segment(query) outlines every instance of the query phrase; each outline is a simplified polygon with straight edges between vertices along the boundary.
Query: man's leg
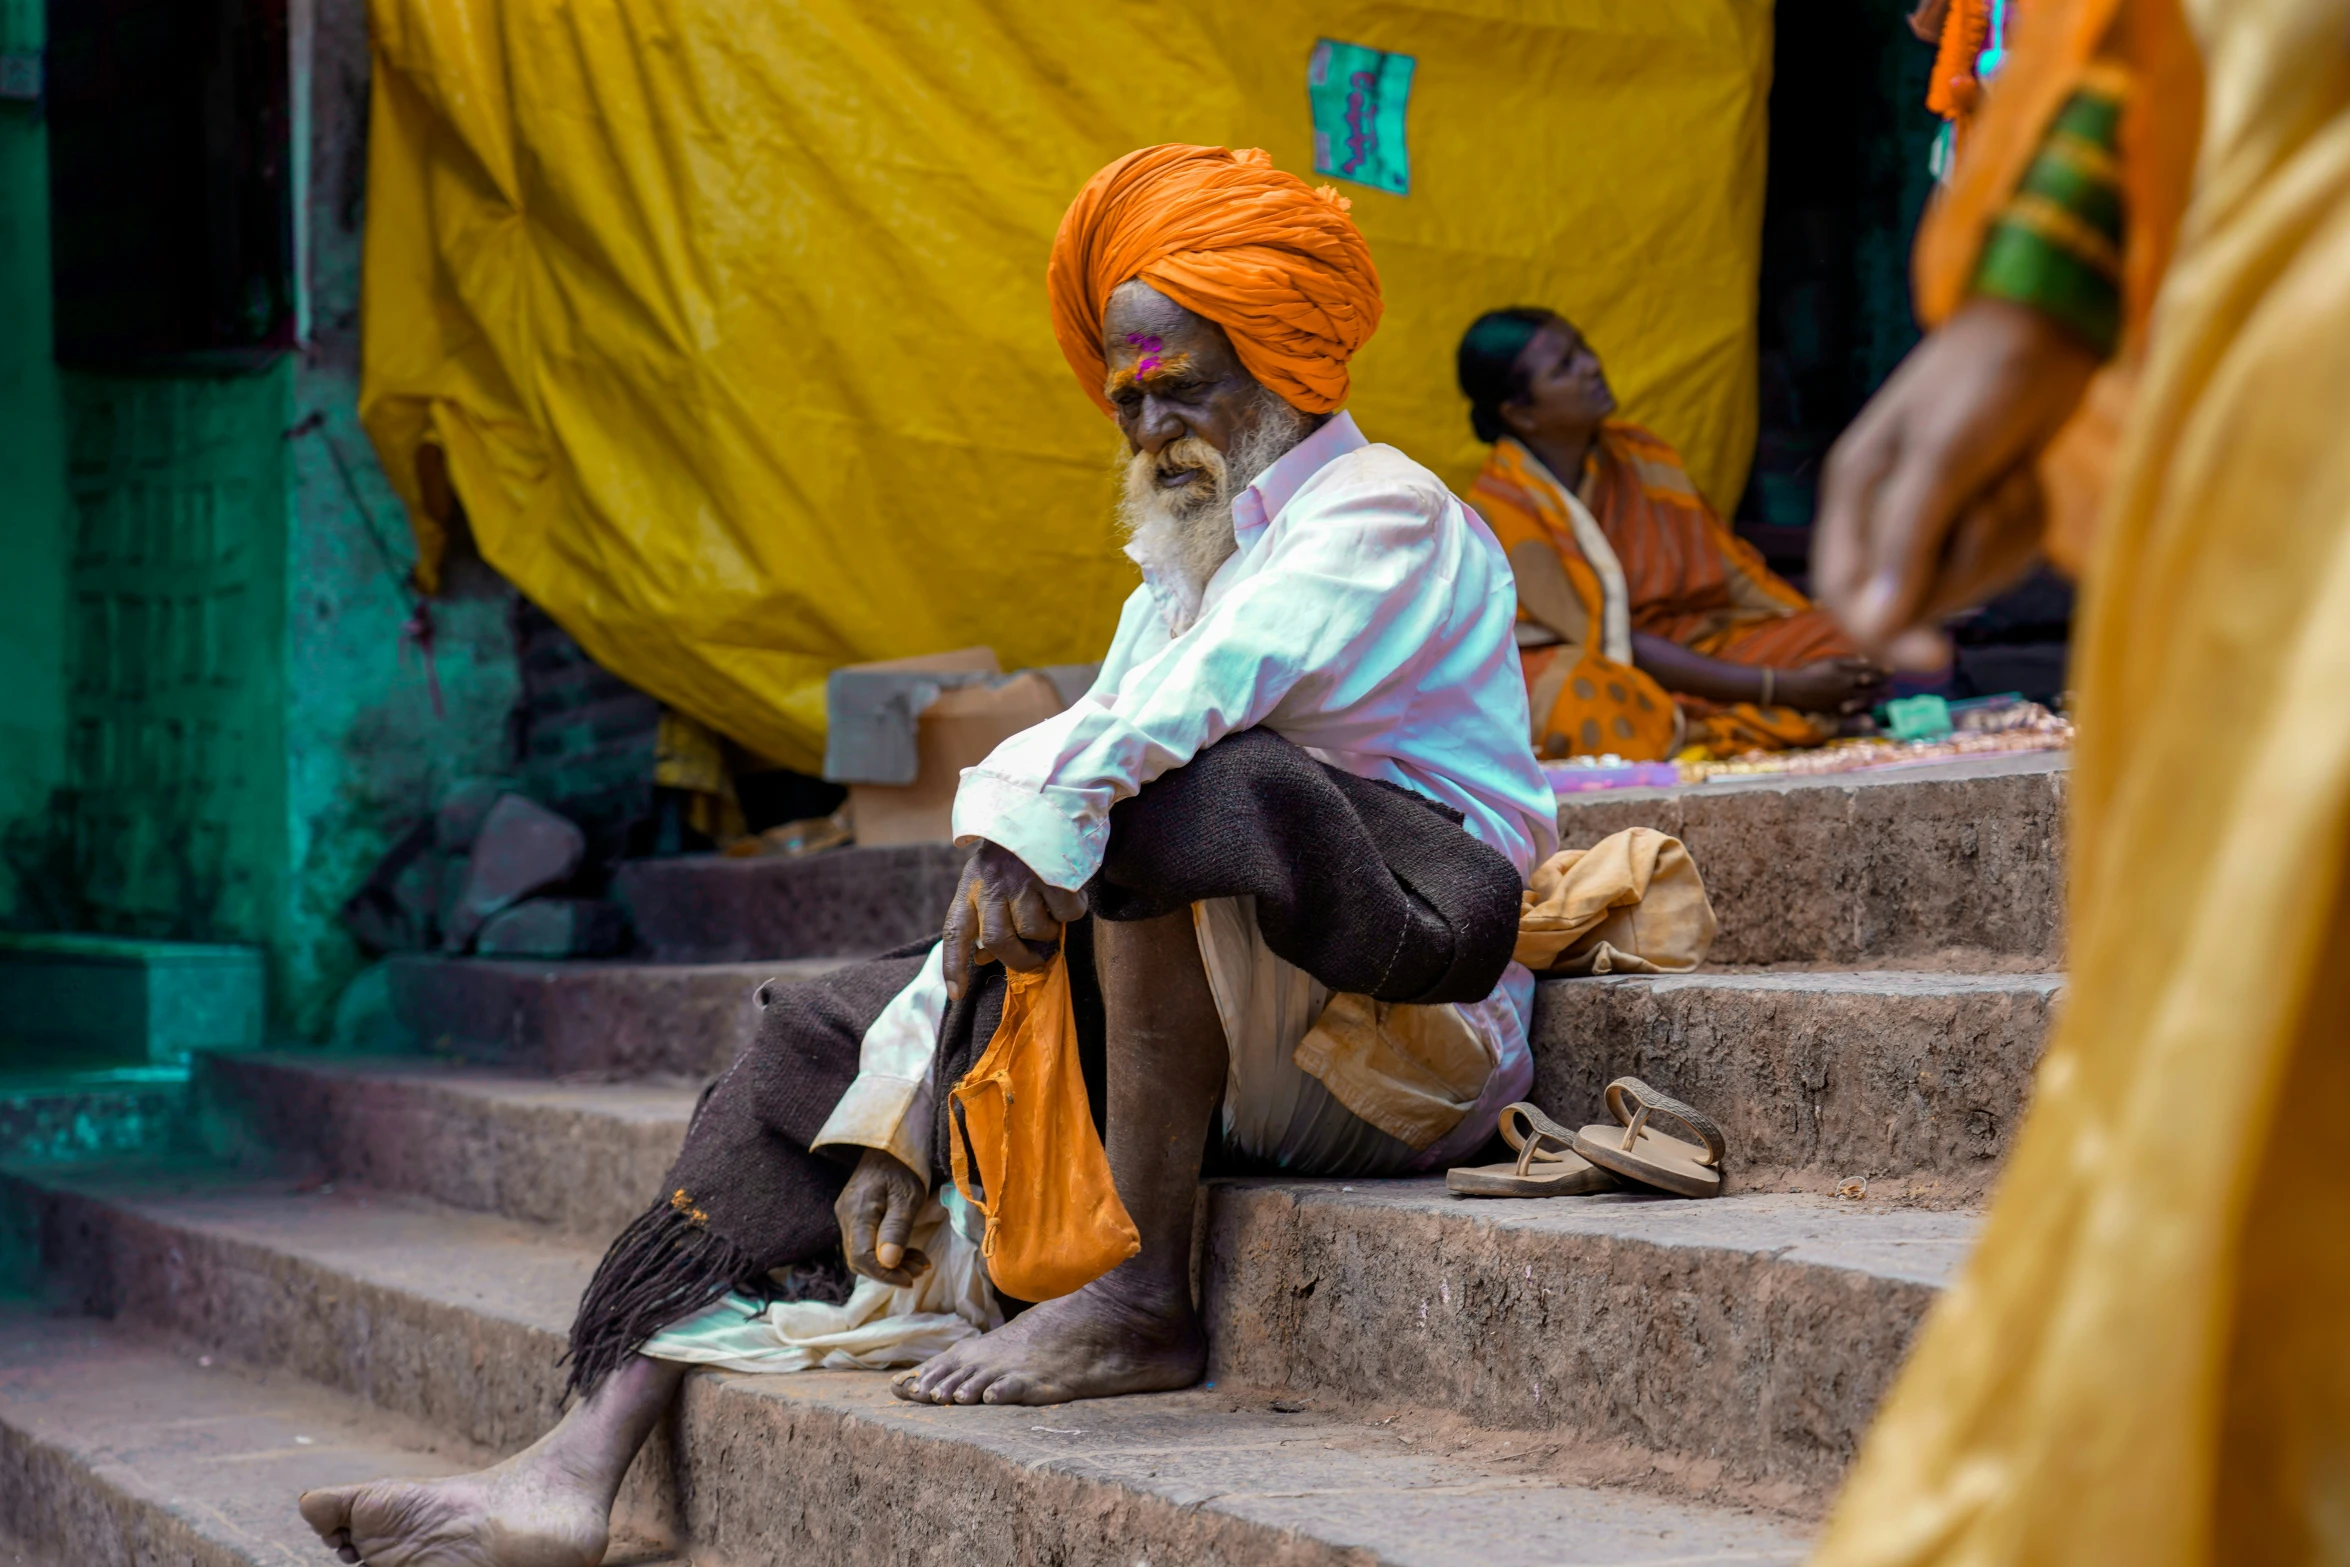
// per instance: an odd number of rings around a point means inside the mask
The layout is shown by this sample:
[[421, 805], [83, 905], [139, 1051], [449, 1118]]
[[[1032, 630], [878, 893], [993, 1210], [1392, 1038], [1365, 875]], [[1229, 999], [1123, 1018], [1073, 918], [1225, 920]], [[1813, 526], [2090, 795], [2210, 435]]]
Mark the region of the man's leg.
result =
[[1134, 922], [1093, 922], [1106, 1022], [1108, 1105], [1107, 1152], [1119, 1194], [1141, 1236], [1139, 1254], [1072, 1295], [1037, 1305], [999, 1330], [961, 1344], [901, 1377], [892, 1386], [903, 1397], [927, 1402], [1030, 1404], [1190, 1386], [1205, 1373], [1206, 1344], [1190, 1294], [1192, 1231], [1200, 1165], [1228, 1068], [1224, 1036], [1198, 948], [1190, 910]]
[[686, 1366], [637, 1356], [625, 1363], [531, 1447], [489, 1470], [430, 1481], [386, 1481], [313, 1490], [300, 1497], [301, 1514], [343, 1561], [388, 1567], [594, 1567], [604, 1559], [611, 1508], [630, 1463], [677, 1390]]

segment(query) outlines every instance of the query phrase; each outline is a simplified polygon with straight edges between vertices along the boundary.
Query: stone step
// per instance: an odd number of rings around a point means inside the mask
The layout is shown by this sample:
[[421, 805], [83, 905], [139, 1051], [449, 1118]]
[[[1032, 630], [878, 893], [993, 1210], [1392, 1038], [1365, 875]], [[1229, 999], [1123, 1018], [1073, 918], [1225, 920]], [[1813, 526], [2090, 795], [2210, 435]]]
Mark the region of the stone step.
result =
[[1765, 1487], [1780, 1506], [1821, 1504], [1839, 1481], [1924, 1314], [1972, 1245], [1976, 1216], [1792, 1194], [1734, 1194], [1699, 1202], [1628, 1194], [1530, 1201], [1452, 1199], [1438, 1182], [1263, 1182], [1228, 1183], [1214, 1194], [1205, 1279], [1214, 1375], [1359, 1403], [1408, 1398], [1499, 1429], [1548, 1431], [1619, 1443]]
[[[1624, 1490], [1584, 1455], [1446, 1441], [1450, 1433], [1404, 1416], [1374, 1425], [1307, 1410], [1286, 1414], [1203, 1392], [1092, 1403], [1077, 1410], [921, 1410], [891, 1400], [876, 1376], [820, 1373], [780, 1379], [702, 1375], [689, 1383], [679, 1422], [694, 1557], [731, 1563], [941, 1564], [1137, 1560], [1439, 1567], [1533, 1567], [1549, 1563], [1788, 1563], [1801, 1559], [1802, 1530], [1782, 1520]], [[413, 1428], [346, 1395], [180, 1352], [87, 1319], [65, 1320], [0, 1317], [0, 1523], [65, 1562], [270, 1567], [327, 1558], [292, 1506], [301, 1489], [363, 1478], [446, 1475], [488, 1456]], [[685, 1567], [685, 1560], [624, 1538], [607, 1561]]]
[[613, 893], [630, 911], [641, 947], [655, 961], [671, 963], [729, 963], [796, 957], [852, 956], [882, 952], [938, 933], [968, 853], [944, 842], [836, 849], [801, 858], [686, 856], [627, 861], [617, 873]]
[[2057, 968], [2062, 946], [2063, 808], [2069, 761], [2062, 753], [1983, 758], [1815, 778], [1752, 778], [1677, 789], [1624, 790], [1563, 798], [1560, 822], [1564, 847], [1586, 847], [1622, 827], [1650, 826], [1683, 839], [1701, 871], [1721, 923], [1712, 961], [1729, 964], [1856, 963], [1885, 958], [1964, 967], [2007, 956]]
[[[350, 1397], [135, 1335], [87, 1317], [48, 1317], [21, 1306], [0, 1307], [0, 1527], [24, 1550], [79, 1564], [173, 1563], [177, 1567], [268, 1567], [333, 1559], [294, 1510], [301, 1490], [403, 1472], [421, 1478], [474, 1468], [487, 1455]], [[9, 1545], [0, 1545], [0, 1564], [13, 1559]]]
[[[1564, 846], [1584, 847], [1625, 826], [1648, 825], [1684, 838], [1703, 872], [1723, 927], [1713, 958], [1723, 963], [1852, 962], [1899, 957], [1974, 966], [2005, 956], [2055, 967], [2061, 947], [2062, 808], [2068, 761], [2062, 753], [1988, 757], [1827, 777], [1729, 780], [1684, 788], [1627, 790], [1562, 797], [1560, 819]], [[616, 895], [631, 908], [645, 953], [661, 963], [717, 963], [876, 952], [936, 933], [956, 884], [964, 852], [944, 843], [836, 850], [800, 859], [688, 856], [628, 862], [618, 875]]]
[[1996, 1176], [2022, 1115], [2063, 976], [2043, 973], [1961, 974], [1937, 971], [1726, 973], [1703, 970], [1689, 975], [1591, 978], [1542, 983], [1531, 1038], [1537, 1067], [1532, 1099], [1571, 1126], [1604, 1119], [1602, 1090], [1615, 1076], [1632, 1075], [1703, 1109], [1721, 1125], [1730, 1148], [1727, 1165], [1736, 1189], [1831, 1191], [1858, 1179], [1912, 1202], [1948, 1207], [1980, 1200]]
[[[1804, 1512], [1824, 1502], [1929, 1303], [1971, 1239], [1972, 1216], [1765, 1193], [1694, 1203], [1629, 1196], [1537, 1202], [1465, 1202], [1421, 1183], [1227, 1182], [1211, 1188], [1203, 1293], [1217, 1380], [1375, 1410], [1415, 1405], [1482, 1428], [1620, 1449], [1693, 1484], [1734, 1486], [1774, 1507]], [[5, 1192], [63, 1304], [189, 1338], [344, 1389], [488, 1447], [514, 1447], [554, 1418], [562, 1331], [599, 1251], [592, 1242], [399, 1194], [187, 1179], [176, 1192], [79, 1171], [11, 1176]]]
[[[332, 1558], [299, 1516], [294, 1502], [304, 1489], [395, 1476], [424, 1479], [477, 1469], [499, 1455], [318, 1384], [89, 1318], [49, 1316], [18, 1305], [0, 1306], [0, 1528], [23, 1542], [30, 1563], [46, 1550], [60, 1563], [212, 1567], [281, 1567]], [[662, 1538], [621, 1516], [607, 1561], [632, 1567], [691, 1567]], [[12, 1561], [7, 1544], [0, 1544], [0, 1565]]]
[[[346, 1060], [311, 1053], [200, 1057], [199, 1080], [219, 1153], [254, 1146], [286, 1150], [296, 1171], [420, 1192], [454, 1204], [601, 1235], [618, 1228], [666, 1171], [692, 1104], [692, 1088], [724, 1066], [752, 1028], [750, 993], [764, 977], [790, 978], [818, 965], [517, 965], [479, 960], [407, 959], [394, 966], [394, 992], [449, 1019], [473, 1007], [475, 1039], [443, 1034], [448, 1053], [500, 1061], [487, 1075], [428, 1060]], [[2048, 973], [1974, 974], [1899, 970], [1748, 973], [1701, 971], [1690, 975], [1552, 980], [1539, 986], [1534, 1032], [1536, 1102], [1571, 1125], [1599, 1119], [1605, 1082], [1628, 1073], [1702, 1107], [1725, 1127], [1736, 1189], [1831, 1191], [1854, 1179], [1884, 1184], [1910, 1201], [1949, 1207], [1978, 1200], [1996, 1174], [2021, 1113], [2062, 978]], [[546, 1080], [549, 1071], [595, 1079], [669, 1077], [612, 1093]], [[522, 1045], [501, 1049], [492, 1031], [502, 1026]]]
[[730, 963], [565, 962], [402, 955], [385, 964], [393, 1019], [416, 1050], [558, 1075], [609, 1078], [712, 1075], [723, 1068], [752, 1036], [756, 1015], [752, 996], [762, 981], [811, 977], [838, 965], [838, 957]]
[[184, 1064], [0, 1073], [0, 1161], [54, 1163], [95, 1160], [109, 1161], [167, 1152], [184, 1141], [190, 1067]]
[[543, 1225], [600, 1247], [646, 1207], [676, 1155], [699, 1092], [699, 1084], [563, 1082], [496, 1069], [406, 1058], [347, 1060], [297, 1053], [202, 1057], [194, 1081], [204, 1138], [215, 1153], [253, 1169], [427, 1197], [452, 1207]]

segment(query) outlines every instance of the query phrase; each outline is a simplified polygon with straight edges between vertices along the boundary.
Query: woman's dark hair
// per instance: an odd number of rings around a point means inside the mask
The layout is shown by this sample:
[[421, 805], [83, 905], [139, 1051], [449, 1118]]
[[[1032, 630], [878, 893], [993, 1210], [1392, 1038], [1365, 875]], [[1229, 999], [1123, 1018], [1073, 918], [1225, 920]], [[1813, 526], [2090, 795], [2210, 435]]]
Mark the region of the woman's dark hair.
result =
[[1456, 354], [1456, 372], [1461, 391], [1471, 400], [1471, 422], [1479, 441], [1491, 444], [1509, 432], [1499, 410], [1503, 404], [1523, 397], [1528, 389], [1516, 362], [1528, 343], [1544, 327], [1559, 317], [1548, 308], [1519, 306], [1492, 311], [1480, 316], [1465, 333]]

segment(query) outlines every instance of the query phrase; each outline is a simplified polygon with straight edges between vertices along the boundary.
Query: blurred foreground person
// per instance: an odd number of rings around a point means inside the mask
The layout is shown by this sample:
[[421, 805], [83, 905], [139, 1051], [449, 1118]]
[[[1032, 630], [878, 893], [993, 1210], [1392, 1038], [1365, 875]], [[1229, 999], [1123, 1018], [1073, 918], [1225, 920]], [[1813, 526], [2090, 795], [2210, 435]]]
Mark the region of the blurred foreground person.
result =
[[[1364, 1177], [1443, 1168], [1492, 1137], [1501, 1109], [1530, 1087], [1532, 974], [1512, 961], [1525, 876], [1556, 844], [1556, 805], [1527, 741], [1508, 568], [1490, 533], [1421, 464], [1365, 438], [1345, 411], [1350, 359], [1379, 323], [1379, 278], [1342, 201], [1273, 169], [1263, 152], [1171, 145], [1131, 153], [1094, 177], [1064, 217], [1047, 275], [1057, 339], [1084, 390], [1116, 424], [1127, 553], [1143, 571], [1091, 691], [963, 773], [953, 829], [974, 850], [940, 938], [794, 986], [762, 986], [758, 1037], [703, 1100], [661, 1193], [612, 1245], [584, 1294], [571, 1334], [572, 1387], [584, 1400], [531, 1449], [478, 1476], [327, 1488], [302, 1497], [303, 1514], [344, 1559], [391, 1567], [585, 1567], [601, 1560], [620, 1479], [690, 1363], [761, 1369], [906, 1366], [897, 1395], [932, 1404], [1037, 1404], [1191, 1385], [1208, 1350], [1191, 1294], [1192, 1224], [1203, 1157], [1237, 1168]], [[944, 1179], [974, 1136], [952, 1097], [1007, 1015], [1054, 983], [1065, 961], [1065, 1012], [1096, 1117], [1106, 1104], [1107, 1191], [1057, 1187], [1048, 1242], [1114, 1210], [1123, 1239], [1007, 1323], [989, 1285], [1015, 1275]], [[800, 1269], [843, 1255], [863, 1278], [845, 1306], [790, 1298]], [[1012, 1185], [1066, 1175], [1042, 1157], [998, 1166]]]
[[1546, 756], [1614, 754], [1633, 760], [1661, 760], [1691, 743], [1718, 755], [1823, 743], [1883, 695], [1882, 678], [1838, 627], [1721, 522], [1666, 441], [1614, 416], [1617, 404], [1598, 357], [1573, 324], [1546, 308], [1514, 307], [1480, 316], [1458, 346], [1456, 371], [1477, 435], [1494, 449], [1468, 496], [1506, 550], [1517, 585], [1533, 739]]
[[2082, 566], [2086, 592], [2073, 658], [2081, 741], [2071, 780], [2069, 994], [1981, 1242], [1887, 1401], [1815, 1561], [1824, 1565], [2294, 1563], [2350, 1559], [2350, 1171], [2333, 1132], [2350, 1108], [2350, 154], [2350, 0], [2039, 0], [1918, 248], [1921, 306], [1937, 328], [1859, 419], [1829, 463], [1813, 585], [1867, 648], [1913, 668], [1939, 659], [1938, 617], [1995, 591], [2041, 546]]

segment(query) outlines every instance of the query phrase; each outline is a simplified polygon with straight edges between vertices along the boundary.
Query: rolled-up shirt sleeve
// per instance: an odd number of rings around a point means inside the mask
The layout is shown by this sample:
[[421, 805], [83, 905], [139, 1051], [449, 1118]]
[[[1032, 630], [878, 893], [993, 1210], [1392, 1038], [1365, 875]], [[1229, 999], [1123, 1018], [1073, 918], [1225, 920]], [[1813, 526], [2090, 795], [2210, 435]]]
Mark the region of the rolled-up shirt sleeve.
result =
[[928, 1180], [931, 1172], [931, 1132], [934, 1116], [932, 1069], [940, 1027], [948, 1002], [942, 968], [942, 948], [934, 946], [915, 979], [888, 1002], [862, 1038], [858, 1074], [812, 1143], [815, 1148], [845, 1145], [881, 1149]]
[[[1192, 628], [1066, 711], [1005, 741], [963, 776], [952, 818], [957, 842], [987, 839], [1011, 851], [1050, 885], [1081, 888], [1102, 863], [1111, 807], [1230, 733], [1295, 717], [1342, 711], [1392, 677], [1438, 627], [1446, 600], [1441, 574], [1448, 569], [1436, 526], [1450, 500], [1432, 481], [1427, 488], [1330, 483], [1300, 494], [1261, 567], [1209, 602]], [[1136, 613], [1157, 613], [1139, 593], [1122, 619], [1119, 642], [1128, 642]]]

